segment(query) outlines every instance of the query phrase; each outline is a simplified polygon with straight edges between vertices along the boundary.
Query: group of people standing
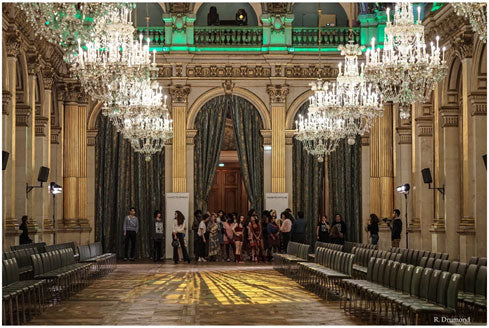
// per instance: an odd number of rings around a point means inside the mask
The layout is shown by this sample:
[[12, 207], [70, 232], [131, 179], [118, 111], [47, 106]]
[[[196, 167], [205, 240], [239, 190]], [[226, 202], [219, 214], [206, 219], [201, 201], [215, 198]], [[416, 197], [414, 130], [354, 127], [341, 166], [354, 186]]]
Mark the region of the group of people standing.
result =
[[[401, 237], [402, 229], [402, 221], [400, 218], [400, 210], [394, 208], [392, 216], [392, 219], [383, 218], [383, 220], [389, 228], [391, 232], [391, 247], [399, 247]], [[372, 244], [377, 245], [379, 240], [379, 219], [376, 214], [372, 213], [370, 216], [368, 224], [364, 229], [369, 233]]]
[[286, 209], [278, 219], [275, 210], [262, 211], [261, 219], [253, 208], [246, 216], [235, 213], [225, 213], [221, 209], [216, 213], [207, 212], [203, 214], [200, 210], [195, 211], [192, 229], [194, 233], [194, 240], [196, 259], [199, 262], [223, 260], [228, 262], [233, 261], [241, 264], [247, 257], [250, 261], [257, 262], [261, 261], [266, 262], [271, 260], [274, 253], [285, 251], [291, 239], [301, 242], [305, 241], [305, 221], [302, 213], [297, 213], [299, 218], [295, 219], [290, 209]]
[[316, 227], [316, 237], [317, 241], [331, 243], [340, 244], [344, 244], [347, 230], [347, 227], [340, 214], [336, 214], [334, 221], [330, 224], [326, 215], [321, 216], [318, 223]]

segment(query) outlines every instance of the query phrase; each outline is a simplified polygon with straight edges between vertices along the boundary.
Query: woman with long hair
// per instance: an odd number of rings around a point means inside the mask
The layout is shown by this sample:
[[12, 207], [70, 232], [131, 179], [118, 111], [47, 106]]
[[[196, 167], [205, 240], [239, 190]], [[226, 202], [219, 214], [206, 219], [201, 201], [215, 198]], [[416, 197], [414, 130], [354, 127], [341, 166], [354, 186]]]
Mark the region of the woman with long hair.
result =
[[176, 265], [178, 263], [179, 259], [178, 250], [179, 246], [182, 250], [184, 261], [190, 263], [190, 259], [186, 248], [184, 239], [185, 231], [185, 217], [178, 209], [175, 213], [175, 220], [173, 226], [173, 230], [172, 234], [173, 236], [173, 240], [179, 241], [173, 247], [174, 251], [173, 252], [173, 259]]
[[219, 232], [219, 226], [217, 222], [217, 217], [216, 213], [212, 213], [211, 218], [208, 225], [209, 237], [209, 251], [208, 256], [210, 261], [215, 261], [217, 258], [219, 254], [220, 247], [218, 234]]
[[327, 220], [327, 216], [326, 215], [322, 215], [317, 225], [316, 230], [316, 236], [318, 241], [323, 242], [329, 242], [330, 225], [329, 224]]
[[377, 245], [379, 239], [379, 235], [378, 234], [379, 230], [378, 226], [379, 220], [378, 216], [376, 214], [372, 213], [371, 215], [370, 213], [369, 223], [365, 230], [370, 233], [371, 241], [372, 245]]
[[253, 263], [254, 262], [258, 262], [258, 260], [259, 252], [263, 245], [262, 243], [261, 236], [261, 226], [257, 216], [253, 215], [250, 219], [250, 224], [249, 222], [248, 229], [249, 242], [251, 249], [251, 254]]
[[228, 215], [227, 218], [226, 222], [223, 223], [224, 231], [224, 241], [225, 245], [226, 261], [229, 262], [231, 261], [230, 256], [230, 250], [231, 248], [233, 255], [235, 252], [235, 248], [234, 243], [233, 232], [232, 227], [233, 229], [233, 219], [231, 215]]
[[162, 249], [164, 234], [164, 226], [163, 221], [161, 217], [161, 212], [157, 209], [154, 213], [154, 224], [153, 253], [153, 262], [160, 261], [162, 257]]
[[236, 253], [235, 257], [236, 259], [236, 263], [245, 263], [242, 261], [241, 254], [241, 250], [243, 242], [244, 228], [245, 217], [244, 216], [240, 216], [237, 224], [233, 226], [234, 239], [236, 248]]

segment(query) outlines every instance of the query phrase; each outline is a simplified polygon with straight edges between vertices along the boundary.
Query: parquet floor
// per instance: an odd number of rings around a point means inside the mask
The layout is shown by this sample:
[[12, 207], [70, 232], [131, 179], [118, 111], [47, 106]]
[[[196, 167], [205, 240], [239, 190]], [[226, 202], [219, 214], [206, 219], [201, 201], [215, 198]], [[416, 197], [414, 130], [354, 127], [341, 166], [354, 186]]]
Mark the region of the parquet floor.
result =
[[30, 325], [350, 325], [363, 324], [360, 320], [348, 316], [340, 309], [336, 301], [325, 301], [303, 288], [295, 282], [272, 269], [270, 265], [243, 264], [237, 265], [230, 263], [180, 264], [129, 263], [123, 262], [109, 275], [95, 281], [89, 286], [69, 299], [53, 306], [31, 321]]

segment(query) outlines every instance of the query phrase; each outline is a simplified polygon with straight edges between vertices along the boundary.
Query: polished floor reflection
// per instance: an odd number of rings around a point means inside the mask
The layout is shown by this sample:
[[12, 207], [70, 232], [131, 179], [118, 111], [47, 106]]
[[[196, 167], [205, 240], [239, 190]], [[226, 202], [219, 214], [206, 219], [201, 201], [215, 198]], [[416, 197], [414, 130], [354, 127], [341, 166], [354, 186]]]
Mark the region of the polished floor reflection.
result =
[[269, 265], [244, 264], [238, 265], [228, 263], [184, 264], [121, 263], [114, 272], [94, 283], [69, 299], [50, 308], [40, 316], [36, 317], [30, 324], [35, 325], [346, 325], [363, 324], [357, 319], [346, 316], [335, 301], [325, 301], [304, 289], [292, 280], [280, 274]]

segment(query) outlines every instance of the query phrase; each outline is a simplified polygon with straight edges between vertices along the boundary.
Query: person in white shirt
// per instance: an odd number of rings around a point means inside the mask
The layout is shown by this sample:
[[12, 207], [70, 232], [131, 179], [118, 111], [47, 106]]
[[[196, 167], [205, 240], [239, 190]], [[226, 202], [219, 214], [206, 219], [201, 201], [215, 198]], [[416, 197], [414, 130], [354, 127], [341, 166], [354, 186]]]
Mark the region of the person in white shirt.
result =
[[178, 262], [179, 258], [178, 253], [178, 247], [180, 246], [182, 250], [184, 261], [187, 261], [190, 265], [190, 259], [186, 248], [184, 239], [185, 229], [185, 218], [183, 214], [179, 211], [175, 211], [175, 218], [173, 226], [173, 240], [177, 240], [179, 243], [179, 246], [175, 246], [172, 248], [174, 249], [173, 254], [173, 259], [176, 265]]
[[198, 231], [197, 233], [199, 237], [198, 242], [199, 240], [198, 253], [198, 261], [201, 262], [206, 262], [205, 257], [205, 250], [206, 240], [205, 235], [207, 228], [207, 222], [209, 221], [210, 215], [206, 213], [203, 217], [199, 225]]

